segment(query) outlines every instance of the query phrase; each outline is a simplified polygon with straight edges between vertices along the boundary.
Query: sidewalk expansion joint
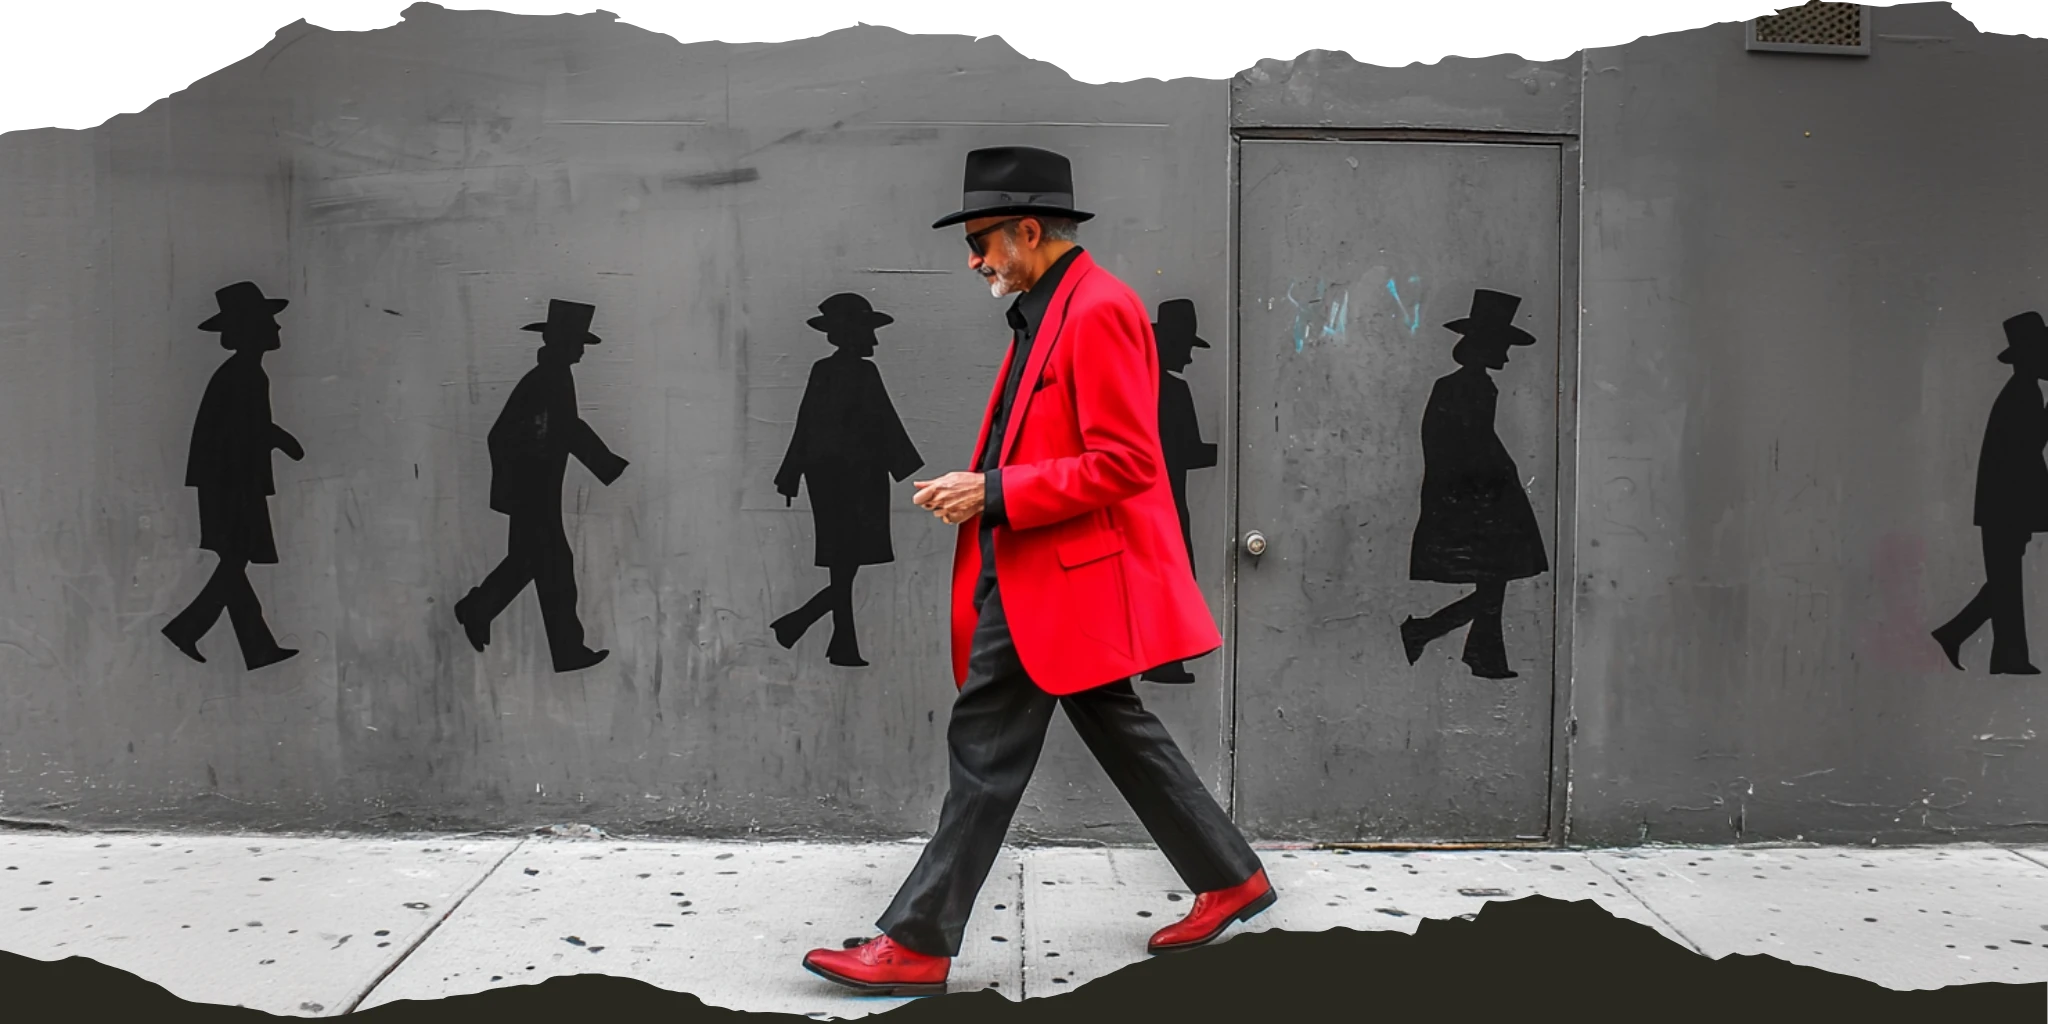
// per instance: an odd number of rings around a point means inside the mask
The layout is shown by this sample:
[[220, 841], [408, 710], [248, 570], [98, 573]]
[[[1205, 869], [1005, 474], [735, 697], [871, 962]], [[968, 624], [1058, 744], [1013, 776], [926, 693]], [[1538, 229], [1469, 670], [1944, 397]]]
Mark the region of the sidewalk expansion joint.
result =
[[344, 1015], [354, 1013], [363, 1002], [452, 916], [481, 885], [488, 881], [505, 862], [524, 845], [527, 839], [523, 837], [516, 842], [453, 901], [446, 910], [423, 931], [420, 936], [407, 946], [340, 1011]]
[[1628, 886], [1626, 882], [1613, 872], [1609, 871], [1594, 858], [1583, 855], [1586, 862], [1607, 877], [1667, 927], [1698, 954], [1712, 959], [1700, 945], [1688, 936], [1663, 914], [1648, 900]]
[[1031, 944], [1032, 936], [1026, 901], [1028, 860], [1021, 850], [1018, 865], [1015, 906], [1017, 911], [1019, 941], [1017, 945], [1017, 971], [1018, 987], [1017, 1002], [1022, 1003], [1029, 998], [1030, 962], [1033, 948]]
[[2026, 850], [2008, 847], [2007, 851], [2021, 858], [2041, 867], [2048, 868], [2048, 861]]

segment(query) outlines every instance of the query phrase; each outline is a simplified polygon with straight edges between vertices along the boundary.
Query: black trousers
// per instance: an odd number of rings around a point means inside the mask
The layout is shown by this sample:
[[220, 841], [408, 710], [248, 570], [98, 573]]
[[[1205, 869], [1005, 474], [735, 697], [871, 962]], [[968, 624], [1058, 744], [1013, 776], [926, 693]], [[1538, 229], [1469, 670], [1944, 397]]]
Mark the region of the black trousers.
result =
[[1229, 888], [1249, 880], [1263, 865], [1227, 814], [1212, 797], [1158, 719], [1145, 709], [1128, 679], [1061, 698], [1045, 693], [1030, 680], [1017, 657], [997, 588], [985, 586], [965, 683], [954, 703], [948, 730], [950, 782], [935, 835], [877, 926], [896, 942], [924, 955], [958, 956], [972, 905], [995, 860], [1038, 759], [1055, 705], [1063, 705], [1071, 723], [1187, 886], [1194, 893]]
[[165, 632], [193, 645], [216, 624], [223, 609], [227, 612], [246, 664], [252, 663], [274, 652], [278, 647], [264, 617], [258, 597], [246, 575], [247, 558], [223, 556], [210, 579], [188, 607], [166, 625]]
[[584, 630], [576, 613], [578, 594], [574, 579], [573, 553], [559, 514], [540, 513], [510, 516], [507, 555], [469, 595], [486, 623], [502, 613], [530, 582], [535, 586], [551, 654], [559, 665], [564, 656], [584, 652]]
[[1960, 645], [1988, 622], [1992, 627], [1994, 640], [1989, 664], [1994, 670], [2024, 667], [2030, 662], [2025, 620], [2022, 560], [2032, 535], [2024, 529], [1982, 528], [1981, 541], [1986, 580], [1975, 597], [1949, 622], [1937, 631]]

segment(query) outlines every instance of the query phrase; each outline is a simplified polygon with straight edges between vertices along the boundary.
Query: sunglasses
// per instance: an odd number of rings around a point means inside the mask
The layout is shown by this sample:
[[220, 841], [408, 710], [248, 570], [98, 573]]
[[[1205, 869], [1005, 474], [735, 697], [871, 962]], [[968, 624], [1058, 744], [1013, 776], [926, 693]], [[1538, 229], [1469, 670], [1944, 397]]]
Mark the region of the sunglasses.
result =
[[982, 240], [987, 235], [1008, 224], [1016, 222], [1026, 218], [1020, 217], [1012, 217], [965, 236], [965, 240], [972, 254], [977, 257], [986, 257], [987, 252]]

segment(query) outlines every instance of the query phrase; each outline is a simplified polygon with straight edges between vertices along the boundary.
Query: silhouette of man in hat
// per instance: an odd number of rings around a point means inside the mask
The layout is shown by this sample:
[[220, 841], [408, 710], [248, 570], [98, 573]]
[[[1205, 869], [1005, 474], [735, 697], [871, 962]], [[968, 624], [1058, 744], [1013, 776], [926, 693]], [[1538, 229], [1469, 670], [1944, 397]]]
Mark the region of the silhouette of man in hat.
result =
[[815, 534], [814, 565], [829, 569], [829, 583], [803, 606], [770, 624], [780, 645], [791, 648], [815, 622], [829, 612], [833, 618], [833, 635], [826, 652], [829, 664], [858, 668], [868, 664], [860, 654], [853, 616], [852, 585], [859, 567], [893, 562], [889, 501], [889, 479], [901, 482], [924, 464], [898, 417], [872, 357], [877, 345], [876, 329], [893, 322], [893, 317], [873, 310], [865, 298], [850, 292], [827, 297], [807, 324], [823, 333], [837, 351], [813, 364], [791, 441], [774, 481], [778, 492], [793, 501], [802, 480], [809, 480]]
[[555, 672], [570, 672], [603, 662], [609, 650], [592, 650], [584, 644], [584, 629], [577, 616], [573, 556], [562, 519], [562, 487], [568, 459], [573, 456], [607, 486], [619, 477], [629, 463], [608, 449], [578, 413], [571, 367], [580, 360], [586, 347], [602, 340], [588, 329], [594, 317], [593, 305], [551, 299], [547, 319], [521, 328], [541, 333], [543, 343], [535, 366], [516, 385], [487, 437], [492, 467], [490, 508], [509, 517], [508, 552], [482, 583], [456, 602], [453, 611], [473, 647], [480, 653], [489, 642], [489, 625], [530, 582], [535, 586]]
[[953, 672], [958, 691], [947, 730], [949, 784], [935, 833], [877, 925], [883, 934], [851, 948], [810, 950], [802, 962], [813, 973], [865, 993], [910, 995], [943, 993], [971, 911], [1034, 769], [1053, 713], [1062, 710], [1195, 897], [1186, 917], [1152, 933], [1145, 948], [1157, 954], [1205, 946], [1278, 899], [1258, 857], [1135, 690], [1131, 678], [1152, 666], [1214, 652], [1222, 641], [1190, 568], [1159, 436], [1160, 359], [1144, 301], [1075, 243], [1076, 225], [1092, 216], [1075, 209], [1070, 163], [1059, 154], [1028, 147], [998, 147], [968, 154], [962, 208], [933, 225], [962, 224], [974, 269], [996, 297], [1017, 296], [1009, 309], [1010, 349], [992, 389], [970, 469], [915, 482], [914, 502], [957, 530], [951, 593]]
[[246, 573], [246, 565], [279, 563], [266, 500], [276, 493], [270, 454], [275, 449], [297, 462], [306, 454], [297, 439], [272, 421], [268, 378], [261, 365], [263, 353], [281, 348], [281, 329], [274, 315], [288, 306], [288, 300], [265, 297], [256, 283], [243, 280], [215, 292], [219, 312], [199, 325], [200, 330], [220, 333], [220, 344], [234, 353], [214, 373], [202, 397], [191, 438], [185, 486], [197, 488], [201, 526], [200, 549], [212, 551], [220, 558], [212, 577], [188, 607], [162, 628], [162, 632], [183, 654], [204, 663], [196, 644], [227, 611], [248, 669], [254, 670], [289, 659], [299, 651], [276, 644]]
[[1955, 617], [1932, 632], [1951, 664], [1961, 670], [1960, 647], [1989, 621], [1994, 639], [1988, 668], [1992, 674], [2038, 675], [2039, 671], [2030, 661], [2023, 601], [2022, 561], [2033, 534], [2048, 531], [2048, 462], [2044, 462], [2044, 445], [2048, 445], [2048, 427], [2039, 382], [2048, 375], [2048, 326], [2039, 312], [2026, 312], [2003, 322], [2008, 347], [1996, 358], [2012, 366], [2012, 374], [1991, 407], [1977, 471], [1973, 524], [1979, 527], [1986, 579], [1975, 596]]
[[1481, 288], [1474, 293], [1470, 315], [1443, 326], [1463, 336], [1450, 353], [1462, 368], [1436, 381], [1422, 419], [1421, 436], [1425, 464], [1420, 513], [1411, 547], [1411, 580], [1476, 584], [1475, 592], [1423, 619], [1407, 618], [1399, 625], [1405, 652], [1411, 666], [1433, 640], [1470, 623], [1462, 658], [1476, 676], [1493, 679], [1515, 678], [1506, 661], [1502, 623], [1505, 585], [1508, 581], [1540, 575], [1549, 568], [1538, 524], [1512, 458], [1493, 429], [1498, 391], [1487, 370], [1505, 367], [1510, 347], [1532, 345], [1536, 339], [1511, 323], [1520, 298]]
[[[1186, 481], [1190, 470], [1215, 467], [1218, 462], [1217, 445], [1203, 441], [1190, 386], [1179, 374], [1191, 364], [1193, 349], [1212, 347], [1196, 333], [1196, 312], [1191, 299], [1171, 299], [1161, 303], [1157, 320], [1152, 325], [1160, 358], [1159, 430], [1166, 473], [1169, 479], [1192, 572], [1194, 558]], [[1195, 678], [1178, 659], [1146, 671], [1140, 678], [1152, 682], [1182, 684], [1195, 682]]]

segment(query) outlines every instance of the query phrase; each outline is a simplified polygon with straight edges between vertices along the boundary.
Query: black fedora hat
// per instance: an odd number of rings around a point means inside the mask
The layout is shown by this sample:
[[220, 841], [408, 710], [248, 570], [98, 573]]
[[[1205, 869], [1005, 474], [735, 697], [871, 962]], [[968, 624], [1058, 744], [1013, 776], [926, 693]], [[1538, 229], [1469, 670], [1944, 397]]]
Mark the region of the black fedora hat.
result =
[[1160, 341], [1186, 341], [1194, 347], [1211, 347], [1207, 342], [1196, 334], [1196, 317], [1194, 303], [1188, 299], [1169, 299], [1160, 304], [1157, 321], [1152, 324], [1155, 335]]
[[1017, 146], [977, 149], [966, 155], [962, 209], [933, 223], [935, 229], [981, 217], [1035, 214], [1086, 222], [1093, 214], [1075, 209], [1071, 164], [1066, 156], [1043, 149]]
[[2007, 339], [2007, 348], [1998, 355], [1999, 362], [2012, 363], [2023, 349], [2030, 350], [2036, 357], [2048, 353], [2048, 325], [2040, 312], [2030, 311], [2009, 318], [2002, 323]]
[[877, 328], [894, 322], [892, 316], [873, 310], [867, 299], [856, 293], [838, 293], [827, 298], [818, 305], [821, 315], [808, 318], [807, 324], [817, 330], [829, 333], [835, 330], [857, 330]]
[[1445, 328], [1466, 336], [1503, 341], [1511, 345], [1533, 345], [1536, 339], [1529, 333], [1513, 325], [1512, 321], [1521, 300], [1518, 296], [1487, 289], [1475, 289], [1469, 315], [1443, 324]]
[[521, 330], [543, 332], [543, 341], [589, 344], [598, 344], [602, 339], [588, 330], [594, 318], [594, 305], [557, 299], [550, 299], [547, 320], [524, 325]]
[[236, 324], [267, 319], [288, 306], [288, 300], [266, 297], [254, 282], [242, 281], [223, 287], [215, 292], [219, 312], [198, 325], [198, 330], [218, 332]]

